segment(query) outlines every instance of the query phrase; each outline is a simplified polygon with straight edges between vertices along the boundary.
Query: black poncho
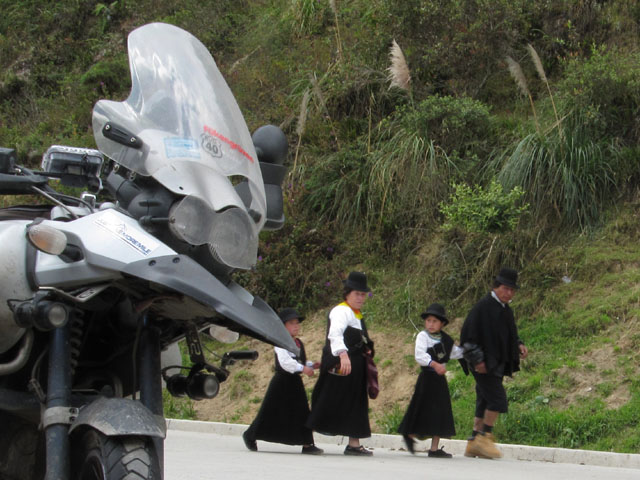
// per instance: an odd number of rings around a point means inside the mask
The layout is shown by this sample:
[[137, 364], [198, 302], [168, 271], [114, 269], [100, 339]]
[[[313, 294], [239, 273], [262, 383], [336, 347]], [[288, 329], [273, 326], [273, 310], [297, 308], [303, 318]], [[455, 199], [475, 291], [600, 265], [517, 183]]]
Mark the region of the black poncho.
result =
[[481, 348], [484, 354], [484, 360], [488, 373], [493, 373], [502, 369], [502, 374], [510, 376], [519, 369], [520, 358], [519, 353], [519, 344], [522, 343], [519, 339], [513, 313], [509, 305], [502, 306], [490, 293], [479, 300], [470, 311], [462, 327], [460, 341], [461, 346], [469, 343], [477, 345]]

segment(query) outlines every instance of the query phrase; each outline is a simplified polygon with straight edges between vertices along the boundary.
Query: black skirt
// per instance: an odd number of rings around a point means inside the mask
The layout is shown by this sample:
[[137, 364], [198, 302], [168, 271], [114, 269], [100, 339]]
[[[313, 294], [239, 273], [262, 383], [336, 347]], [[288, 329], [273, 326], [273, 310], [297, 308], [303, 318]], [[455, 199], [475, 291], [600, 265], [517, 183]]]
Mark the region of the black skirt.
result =
[[368, 414], [368, 397], [366, 389], [366, 380], [365, 359], [361, 352], [349, 353], [352, 370], [350, 374], [345, 376], [334, 375], [324, 368], [322, 369], [312, 394], [312, 409], [307, 423], [308, 427], [320, 433], [330, 435], [342, 435], [357, 438], [366, 438], [371, 436], [371, 432]]
[[430, 437], [435, 436], [447, 438], [455, 435], [455, 429], [448, 384], [445, 375], [438, 375], [433, 369], [423, 368], [417, 380], [413, 396], [403, 419], [397, 431], [405, 435], [414, 434], [420, 437]]
[[305, 426], [309, 413], [309, 407], [303, 382], [300, 375], [283, 372], [276, 372], [269, 385], [258, 414], [247, 431], [247, 436], [252, 439], [291, 445], [309, 445], [313, 443], [312, 430]]

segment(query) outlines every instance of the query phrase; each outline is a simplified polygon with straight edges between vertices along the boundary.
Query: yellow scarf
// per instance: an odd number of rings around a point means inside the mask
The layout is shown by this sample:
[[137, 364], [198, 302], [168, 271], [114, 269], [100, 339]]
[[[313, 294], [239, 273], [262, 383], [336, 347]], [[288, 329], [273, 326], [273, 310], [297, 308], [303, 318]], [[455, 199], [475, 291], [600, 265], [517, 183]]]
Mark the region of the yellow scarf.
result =
[[341, 306], [345, 306], [349, 307], [353, 311], [356, 318], [360, 320], [362, 319], [362, 315], [360, 310], [353, 309], [346, 301], [343, 302], [338, 305]]

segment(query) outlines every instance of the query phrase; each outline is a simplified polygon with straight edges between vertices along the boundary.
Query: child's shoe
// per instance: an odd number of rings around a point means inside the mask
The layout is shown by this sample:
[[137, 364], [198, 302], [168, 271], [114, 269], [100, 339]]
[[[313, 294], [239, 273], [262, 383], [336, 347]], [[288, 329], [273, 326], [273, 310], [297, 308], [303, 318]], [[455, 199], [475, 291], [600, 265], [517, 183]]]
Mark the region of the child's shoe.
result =
[[403, 434], [402, 436], [406, 445], [407, 449], [411, 454], [415, 454], [415, 447], [414, 449], [415, 444], [415, 440], [410, 437], [409, 435], [405, 435]]
[[258, 450], [256, 441], [253, 439], [249, 438], [248, 434], [247, 436], [248, 431], [244, 431], [246, 432], [243, 432], [242, 437], [246, 447], [251, 451], [256, 451]]
[[361, 445], [357, 447], [354, 447], [347, 445], [344, 451], [344, 455], [363, 456], [372, 456], [373, 452], [369, 450], [368, 450], [363, 446]]
[[445, 452], [443, 447], [439, 448], [441, 449], [433, 450], [429, 450], [428, 453], [428, 457], [443, 458], [452, 458], [452, 454]]
[[323, 449], [321, 449], [317, 447], [313, 444], [312, 444], [308, 446], [303, 446], [301, 452], [302, 454], [315, 455], [320, 455], [324, 453]]

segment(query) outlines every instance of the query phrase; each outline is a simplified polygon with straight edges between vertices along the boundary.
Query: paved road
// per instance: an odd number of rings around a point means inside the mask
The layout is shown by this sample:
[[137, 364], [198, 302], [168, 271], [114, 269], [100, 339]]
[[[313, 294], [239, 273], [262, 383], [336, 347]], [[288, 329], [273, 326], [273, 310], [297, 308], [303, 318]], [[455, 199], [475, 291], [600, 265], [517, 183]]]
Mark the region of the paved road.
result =
[[515, 480], [543, 479], [548, 480], [636, 480], [640, 479], [640, 470], [633, 468], [622, 468], [503, 459], [495, 460], [471, 459], [457, 454], [451, 459], [428, 458], [423, 453], [413, 456], [404, 451], [376, 447], [374, 456], [369, 458], [343, 456], [344, 447], [333, 444], [319, 444], [325, 451], [325, 455], [319, 456], [300, 455], [300, 448], [262, 442], [258, 442], [260, 452], [247, 451], [240, 436], [224, 435], [189, 431], [169, 430], [165, 444], [165, 480], [215, 480], [222, 479], [245, 480], [321, 480], [348, 478], [352, 480], [376, 480], [425, 478], [431, 480]]

